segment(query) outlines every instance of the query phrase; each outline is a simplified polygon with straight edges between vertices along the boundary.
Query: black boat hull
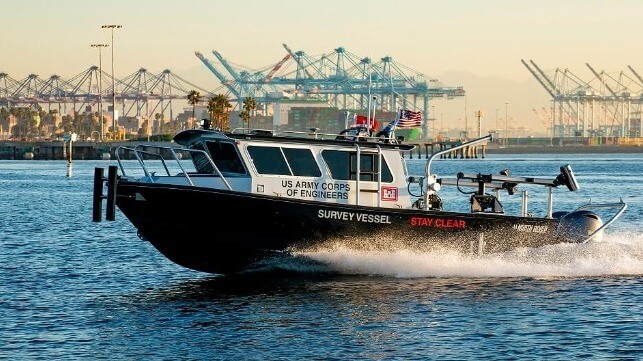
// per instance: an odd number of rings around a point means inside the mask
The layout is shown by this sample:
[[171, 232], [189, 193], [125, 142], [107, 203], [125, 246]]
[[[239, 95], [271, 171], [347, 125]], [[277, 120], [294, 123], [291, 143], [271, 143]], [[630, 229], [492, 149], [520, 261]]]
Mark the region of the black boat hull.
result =
[[274, 256], [298, 250], [312, 250], [332, 246], [338, 243], [350, 248], [376, 250], [407, 249], [421, 251], [428, 251], [441, 248], [476, 254], [506, 251], [520, 247], [534, 247], [567, 241], [557, 233], [558, 221], [554, 219], [521, 217], [484, 213], [429, 212], [417, 210], [387, 209], [314, 202], [205, 188], [134, 182], [121, 179], [116, 183], [116, 205], [137, 229], [140, 237], [149, 242], [171, 261], [188, 268], [209, 273], [230, 274], [261, 266], [262, 262]]

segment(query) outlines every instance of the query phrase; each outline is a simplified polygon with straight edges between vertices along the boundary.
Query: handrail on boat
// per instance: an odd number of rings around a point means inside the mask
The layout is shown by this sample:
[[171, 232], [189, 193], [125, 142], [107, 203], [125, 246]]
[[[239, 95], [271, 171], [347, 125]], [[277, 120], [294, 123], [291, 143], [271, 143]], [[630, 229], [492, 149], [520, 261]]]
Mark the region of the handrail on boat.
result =
[[422, 207], [425, 211], [431, 209], [430, 207], [429, 196], [436, 193], [432, 188], [439, 186], [437, 181], [437, 177], [431, 174], [431, 166], [432, 162], [436, 157], [467, 147], [490, 141], [492, 140], [492, 136], [491, 134], [466, 142], [457, 146], [442, 150], [432, 154], [426, 162], [425, 167], [424, 180], [422, 185], [424, 195], [423, 196], [423, 203]]
[[230, 132], [233, 134], [262, 135], [292, 136], [298, 136], [311, 137], [315, 139], [325, 139], [325, 137], [336, 137], [338, 134], [324, 133], [319, 133], [317, 128], [311, 130], [307, 132], [303, 131], [278, 131], [271, 129], [264, 129], [241, 127], [237, 127]]
[[444, 154], [450, 153], [457, 150], [464, 148], [468, 146], [471, 146], [490, 141], [492, 141], [492, 134], [488, 134], [488, 135], [466, 142], [456, 146], [433, 153], [431, 155], [428, 159], [425, 166], [425, 175], [427, 176], [431, 174], [430, 170], [432, 161], [437, 157]]
[[366, 141], [379, 142], [388, 142], [392, 144], [399, 144], [399, 139], [378, 137], [373, 135], [365, 135], [361, 134], [355, 135], [350, 134], [324, 133], [320, 133], [317, 128], [313, 128], [309, 131], [292, 131], [288, 130], [282, 131], [276, 131], [272, 129], [261, 129], [253, 128], [240, 127], [232, 129], [231, 133], [234, 134], [263, 135], [290, 137], [306, 137], [314, 139], [339, 139], [354, 140], [352, 138]]
[[181, 163], [179, 157], [177, 156], [178, 152], [198, 153], [204, 155], [212, 167], [216, 174], [224, 184], [228, 190], [232, 190], [232, 187], [216, 165], [208, 153], [203, 150], [161, 146], [139, 145], [133, 148], [124, 146], [118, 147], [115, 153], [120, 168], [123, 175], [126, 176], [126, 172], [121, 159], [120, 154], [121, 150], [127, 150], [133, 152], [146, 177], [148, 177], [153, 184], [154, 180], [150, 172], [149, 172], [142, 156], [143, 154], [160, 159], [167, 176], [171, 176], [166, 160], [160, 152], [156, 153], [146, 151], [142, 148], [150, 149], [167, 150], [172, 154], [172, 159], [176, 162], [181, 171], [180, 175], [184, 176], [190, 185], [195, 186], [191, 178]]
[[146, 154], [152, 157], [155, 157], [160, 159], [165, 169], [169, 174], [169, 171], [162, 156], [160, 154], [148, 152], [134, 148], [123, 146], [119, 146], [115, 152], [119, 166], [123, 175], [126, 176], [126, 171], [121, 161], [120, 152], [126, 150], [132, 152], [141, 166], [144, 172], [145, 176], [150, 177], [150, 174], [144, 164], [143, 160], [140, 156], [140, 154]]
[[121, 160], [120, 154], [121, 150], [127, 150], [133, 152], [146, 177], [153, 183], [154, 181], [152, 175], [148, 170], [142, 155], [144, 154], [160, 160], [167, 175], [167, 176], [172, 176], [167, 165], [166, 160], [160, 152], [155, 153], [144, 150], [143, 148], [149, 148], [163, 150], [163, 149], [170, 150], [174, 159], [177, 163], [183, 174], [186, 178], [189, 184], [193, 186], [194, 184], [176, 156], [176, 150], [182, 150], [178, 148], [159, 146], [155, 146], [139, 145], [134, 148], [122, 146], [117, 148], [116, 154], [119, 165], [124, 176], [126, 176], [126, 172]]

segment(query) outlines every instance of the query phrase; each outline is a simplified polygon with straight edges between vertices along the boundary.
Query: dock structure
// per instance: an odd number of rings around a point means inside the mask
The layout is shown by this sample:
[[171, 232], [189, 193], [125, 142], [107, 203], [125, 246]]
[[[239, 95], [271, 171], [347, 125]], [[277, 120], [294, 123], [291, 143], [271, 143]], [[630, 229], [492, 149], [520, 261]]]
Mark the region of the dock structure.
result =
[[[417, 146], [412, 150], [407, 152], [410, 159], [414, 159], [414, 150], [418, 159], [423, 158], [428, 159], [431, 154], [441, 151], [456, 147], [464, 143], [462, 140], [457, 140], [453, 141], [428, 142], [418, 143], [411, 143]], [[487, 145], [479, 145], [477, 146], [469, 146], [446, 153], [440, 156], [441, 159], [464, 159], [485, 158]]]
[[[100, 142], [74, 141], [73, 146], [69, 140], [64, 141], [46, 142], [0, 142], [0, 160], [64, 160], [70, 163], [74, 160], [106, 160], [115, 159], [115, 150], [120, 146], [135, 146], [143, 142]], [[163, 142], [157, 142], [160, 144], [166, 144]]]

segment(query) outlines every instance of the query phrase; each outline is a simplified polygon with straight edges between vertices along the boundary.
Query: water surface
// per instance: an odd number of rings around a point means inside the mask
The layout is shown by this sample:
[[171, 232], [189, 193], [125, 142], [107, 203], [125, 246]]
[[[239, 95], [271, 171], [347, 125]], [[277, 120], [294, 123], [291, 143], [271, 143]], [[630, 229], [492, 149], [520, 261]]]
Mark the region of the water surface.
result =
[[[495, 173], [509, 167], [513, 175], [553, 176], [560, 166], [570, 162], [582, 188], [576, 193], [557, 190], [555, 209], [573, 207], [590, 199], [594, 202], [613, 202], [623, 198], [630, 208], [608, 231], [602, 244], [558, 245], [473, 258], [447, 252], [422, 254], [403, 249], [392, 253], [361, 252], [340, 248], [299, 255], [297, 259], [276, 265], [272, 270], [233, 277], [221, 277], [183, 269], [167, 260], [150, 245], [138, 239], [135, 231], [119, 211], [114, 222], [91, 223], [91, 199], [94, 167], [112, 165], [113, 161], [75, 161], [71, 178], [63, 161], [0, 161], [0, 357], [13, 360], [92, 359], [118, 360], [149, 359], [299, 360], [304, 359], [368, 360], [557, 359], [643, 359], [643, 235], [643, 205], [642, 156], [637, 154], [569, 155], [490, 155], [484, 160], [437, 160], [433, 170], [442, 176], [454, 176], [458, 171]], [[467, 209], [466, 198], [452, 190], [444, 190], [445, 207]], [[546, 200], [535, 191], [529, 191], [535, 213]], [[518, 209], [521, 200], [502, 196], [506, 209]], [[411, 171], [420, 171], [424, 164], [417, 159], [408, 161]], [[328, 263], [323, 269], [304, 260], [311, 258]]]

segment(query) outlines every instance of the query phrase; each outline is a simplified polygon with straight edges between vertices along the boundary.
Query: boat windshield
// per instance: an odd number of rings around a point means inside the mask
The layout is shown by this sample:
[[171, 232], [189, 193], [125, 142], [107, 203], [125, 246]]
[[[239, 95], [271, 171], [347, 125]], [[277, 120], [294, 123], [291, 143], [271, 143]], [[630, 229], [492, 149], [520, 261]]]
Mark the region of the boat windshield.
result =
[[[229, 142], [218, 141], [206, 141], [207, 150], [214, 163], [221, 173], [243, 174], [247, 174], [242, 161], [233, 143]], [[197, 154], [193, 156], [194, 164], [199, 173], [212, 174], [214, 170], [209, 162], [203, 154]], [[197, 149], [204, 150], [202, 143], [197, 143], [192, 146], [192, 148]]]

